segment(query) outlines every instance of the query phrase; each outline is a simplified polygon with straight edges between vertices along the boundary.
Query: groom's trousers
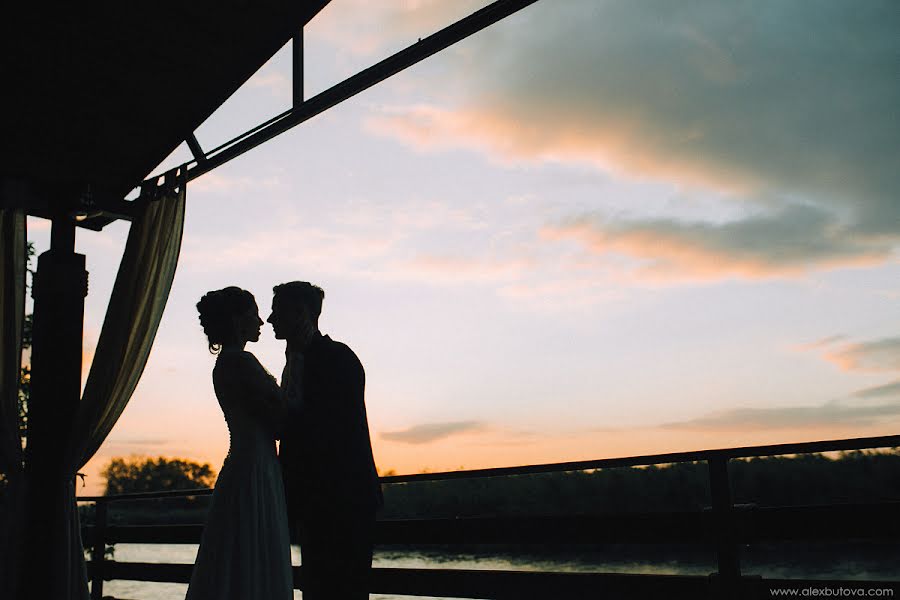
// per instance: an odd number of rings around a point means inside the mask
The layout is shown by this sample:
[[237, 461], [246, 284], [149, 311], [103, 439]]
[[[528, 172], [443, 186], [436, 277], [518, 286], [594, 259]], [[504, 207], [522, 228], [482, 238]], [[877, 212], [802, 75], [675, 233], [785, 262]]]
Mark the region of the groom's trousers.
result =
[[298, 530], [301, 554], [303, 593], [304, 600], [363, 600], [369, 598], [369, 579], [372, 561], [375, 514], [374, 508], [348, 511], [316, 511], [300, 515]]

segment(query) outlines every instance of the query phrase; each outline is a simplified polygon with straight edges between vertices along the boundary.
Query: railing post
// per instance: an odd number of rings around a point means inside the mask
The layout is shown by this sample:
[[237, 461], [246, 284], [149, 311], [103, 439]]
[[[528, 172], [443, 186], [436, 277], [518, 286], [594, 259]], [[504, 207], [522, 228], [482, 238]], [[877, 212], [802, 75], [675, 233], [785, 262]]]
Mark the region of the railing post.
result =
[[738, 598], [741, 576], [739, 546], [736, 536], [736, 527], [734, 519], [734, 510], [728, 473], [728, 464], [729, 458], [726, 454], [717, 452], [710, 455], [708, 459], [713, 520], [716, 544], [718, 571], [714, 578], [715, 582], [714, 596], [721, 598]]
[[96, 507], [94, 532], [94, 539], [91, 554], [92, 569], [91, 592], [91, 600], [102, 600], [105, 556], [106, 540], [105, 538], [107, 525], [107, 502], [103, 501], [97, 501], [95, 507]]

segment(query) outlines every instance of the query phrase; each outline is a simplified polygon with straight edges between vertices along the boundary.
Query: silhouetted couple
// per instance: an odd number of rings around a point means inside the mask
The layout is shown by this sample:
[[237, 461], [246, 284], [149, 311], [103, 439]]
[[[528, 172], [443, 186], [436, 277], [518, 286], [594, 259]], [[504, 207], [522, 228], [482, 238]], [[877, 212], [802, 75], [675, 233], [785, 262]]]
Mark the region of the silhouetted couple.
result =
[[[306, 282], [293, 282], [275, 286], [270, 318], [275, 337], [286, 342], [286, 361], [280, 385], [244, 346], [259, 339], [263, 324], [253, 294], [234, 286], [208, 293], [196, 304], [211, 352], [218, 355], [213, 373], [214, 388], [231, 435], [230, 450], [220, 471], [187, 595], [188, 600], [280, 600], [293, 598], [289, 529], [297, 532], [302, 558], [304, 600], [338, 600], [368, 598], [368, 577], [371, 566], [375, 512], [382, 499], [372, 454], [364, 400], [365, 373], [352, 349], [319, 332], [318, 323], [324, 291]], [[276, 455], [275, 438], [282, 440]]]

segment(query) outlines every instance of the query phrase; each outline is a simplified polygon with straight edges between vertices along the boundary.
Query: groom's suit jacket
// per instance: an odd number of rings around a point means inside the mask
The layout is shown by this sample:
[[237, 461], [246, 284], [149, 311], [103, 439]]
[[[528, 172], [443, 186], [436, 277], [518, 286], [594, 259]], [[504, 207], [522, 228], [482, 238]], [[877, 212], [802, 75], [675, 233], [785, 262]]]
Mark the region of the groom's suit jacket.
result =
[[288, 415], [279, 450], [285, 480], [289, 512], [295, 517], [323, 512], [350, 511], [373, 511], [381, 501], [381, 492], [372, 452], [364, 398], [365, 372], [359, 360], [350, 347], [318, 333], [304, 353], [302, 365], [291, 378], [289, 361], [283, 379], [288, 378]]

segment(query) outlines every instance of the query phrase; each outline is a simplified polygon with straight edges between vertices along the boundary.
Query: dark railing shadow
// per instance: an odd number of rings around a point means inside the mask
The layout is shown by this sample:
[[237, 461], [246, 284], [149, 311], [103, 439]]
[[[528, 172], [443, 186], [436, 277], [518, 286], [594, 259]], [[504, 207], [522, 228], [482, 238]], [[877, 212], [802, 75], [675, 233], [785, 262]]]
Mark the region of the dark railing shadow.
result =
[[[728, 464], [731, 459], [895, 447], [900, 446], [900, 435], [892, 436], [723, 449], [515, 467], [381, 477], [382, 484], [494, 477], [692, 462], [707, 462], [712, 506], [696, 511], [568, 516], [514, 516], [380, 520], [376, 527], [377, 544], [438, 544], [443, 545], [508, 544], [512, 545], [647, 544], [709, 544], [715, 548], [718, 570], [708, 576], [601, 573], [536, 572], [487, 570], [374, 568], [370, 592], [416, 596], [513, 599], [602, 598], [751, 598], [774, 597], [771, 590], [808, 588], [856, 590], [887, 589], [883, 597], [892, 597], [899, 582], [764, 579], [742, 573], [740, 549], [744, 543], [803, 541], [817, 542], [857, 540], [900, 541], [900, 501], [806, 506], [768, 507], [732, 503]], [[213, 490], [195, 490], [84, 497], [79, 502], [96, 502], [95, 525], [83, 528], [85, 545], [91, 549], [90, 571], [92, 599], [102, 598], [103, 582], [116, 579], [156, 582], [188, 583], [193, 565], [117, 562], [104, 558], [107, 543], [199, 543], [203, 525], [122, 526], [109, 524], [108, 507], [113, 502], [211, 495]], [[303, 589], [303, 567], [294, 567], [295, 588]]]

